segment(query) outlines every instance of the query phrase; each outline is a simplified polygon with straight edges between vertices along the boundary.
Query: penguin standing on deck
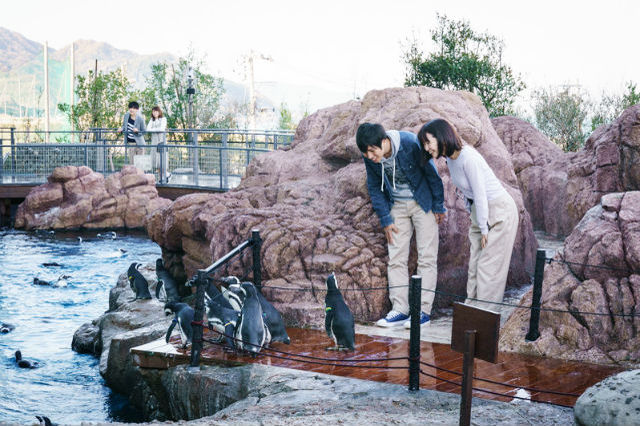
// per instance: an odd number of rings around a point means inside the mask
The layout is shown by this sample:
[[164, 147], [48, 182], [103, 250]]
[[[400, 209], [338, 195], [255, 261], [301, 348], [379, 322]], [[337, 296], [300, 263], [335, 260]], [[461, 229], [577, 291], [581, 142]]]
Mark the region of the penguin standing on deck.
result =
[[127, 274], [129, 283], [131, 288], [135, 294], [136, 297], [132, 300], [141, 299], [152, 299], [148, 286], [148, 282], [139, 270], [142, 264], [134, 262], [130, 266]]
[[165, 313], [167, 316], [172, 314], [176, 315], [167, 332], [165, 340], [168, 344], [172, 332], [177, 323], [178, 324], [183, 349], [187, 347], [187, 345], [191, 343], [193, 336], [192, 322], [194, 318], [194, 310], [188, 305], [184, 303], [172, 302], [168, 302], [164, 308]]
[[177, 302], [181, 299], [178, 292], [178, 286], [175, 280], [164, 266], [162, 258], [156, 260], [156, 273], [158, 281], [156, 287], [156, 298], [168, 302], [172, 301]]
[[235, 332], [236, 344], [239, 349], [247, 351], [256, 356], [264, 346], [268, 345], [271, 339], [269, 330], [264, 318], [263, 313], [257, 293], [256, 289], [252, 283], [246, 282], [241, 285], [246, 294], [246, 298], [242, 307]]
[[206, 305], [206, 309], [208, 321], [208, 325], [210, 329], [215, 331], [220, 334], [216, 340], [219, 342], [225, 340], [229, 348], [235, 349], [235, 345], [233, 339], [239, 315], [239, 312], [225, 307], [215, 301], [207, 300]]
[[354, 319], [352, 314], [345, 302], [338, 288], [337, 279], [333, 273], [328, 276], [326, 281], [327, 287], [327, 293], [325, 297], [325, 326], [328, 336], [334, 339], [336, 346], [327, 349], [330, 350], [355, 350], [355, 336]]

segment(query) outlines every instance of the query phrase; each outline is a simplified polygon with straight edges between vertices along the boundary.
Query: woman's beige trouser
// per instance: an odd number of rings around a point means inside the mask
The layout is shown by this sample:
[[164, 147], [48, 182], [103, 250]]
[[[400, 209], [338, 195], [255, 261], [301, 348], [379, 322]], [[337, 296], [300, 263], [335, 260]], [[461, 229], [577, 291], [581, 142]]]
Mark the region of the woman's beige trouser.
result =
[[465, 303], [490, 310], [495, 311], [498, 305], [475, 301], [470, 299], [476, 299], [493, 302], [502, 302], [514, 243], [517, 233], [519, 220], [518, 209], [513, 199], [508, 193], [498, 198], [488, 202], [489, 214], [488, 222], [489, 226], [488, 241], [485, 249], [480, 248], [482, 235], [477, 223], [475, 205], [472, 205], [471, 218], [472, 224], [469, 230], [470, 250], [467, 289], [467, 299]]

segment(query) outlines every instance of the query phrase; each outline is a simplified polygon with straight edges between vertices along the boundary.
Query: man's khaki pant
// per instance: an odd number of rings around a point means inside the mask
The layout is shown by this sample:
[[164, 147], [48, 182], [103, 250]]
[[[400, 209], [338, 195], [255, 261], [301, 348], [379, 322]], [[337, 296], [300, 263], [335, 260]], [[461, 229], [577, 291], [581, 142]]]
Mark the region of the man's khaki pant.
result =
[[140, 146], [136, 144], [131, 143], [127, 143], [126, 147], [128, 160], [128, 164], [134, 164], [133, 159], [134, 155], [140, 155], [144, 153], [144, 146]]
[[[418, 257], [417, 274], [422, 277], [422, 289], [435, 290], [437, 279], [437, 257], [439, 240], [438, 233], [438, 227], [433, 212], [427, 213], [413, 200], [396, 200], [390, 212], [399, 231], [393, 234], [393, 244], [388, 244], [389, 261], [388, 270], [389, 295], [393, 310], [409, 315], [408, 292], [409, 277], [408, 268], [408, 261], [411, 238], [415, 228]], [[434, 291], [422, 291], [421, 298], [423, 312], [430, 314], [434, 297]], [[400, 288], [393, 288], [396, 286], [405, 286]]]
[[513, 199], [508, 193], [501, 197], [488, 202], [489, 214], [488, 222], [489, 226], [488, 242], [485, 248], [481, 249], [481, 241], [482, 235], [477, 223], [475, 205], [472, 205], [471, 219], [472, 224], [469, 230], [470, 254], [467, 288], [467, 299], [465, 303], [490, 310], [495, 311], [497, 306], [494, 304], [478, 302], [470, 299], [476, 299], [494, 302], [502, 302], [514, 243], [517, 233], [519, 220], [518, 209]]

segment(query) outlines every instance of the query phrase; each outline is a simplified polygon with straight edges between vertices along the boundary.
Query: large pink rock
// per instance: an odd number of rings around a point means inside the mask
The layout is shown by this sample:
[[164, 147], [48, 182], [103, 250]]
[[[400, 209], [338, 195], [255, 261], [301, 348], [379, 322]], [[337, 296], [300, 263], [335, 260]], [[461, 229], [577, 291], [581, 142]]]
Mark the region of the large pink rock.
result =
[[610, 192], [640, 190], [640, 104], [626, 110], [614, 123], [600, 127], [590, 136], [581, 150], [575, 153], [564, 153], [533, 126], [522, 120], [512, 117], [499, 117], [492, 120], [493, 125], [511, 155], [520, 188], [524, 197], [525, 205], [531, 216], [535, 228], [557, 236], [567, 236], [589, 209], [598, 203], [602, 195]]
[[110, 175], [106, 180], [103, 175], [94, 172], [88, 167], [65, 166], [54, 169], [48, 183], [32, 189], [18, 209], [15, 224], [16, 228], [37, 229], [120, 228], [143, 228], [147, 214], [170, 205], [170, 200], [160, 198], [155, 187], [155, 180], [153, 176], [144, 174], [133, 166], [125, 166], [121, 172]]
[[[528, 283], [536, 244], [529, 217], [526, 213], [508, 152], [499, 139], [479, 98], [467, 92], [450, 92], [422, 87], [373, 90], [360, 101], [352, 101], [316, 112], [300, 122], [292, 147], [258, 156], [252, 160], [239, 187], [225, 194], [195, 194], [179, 198], [167, 209], [155, 212], [146, 224], [149, 235], [163, 247], [165, 259], [177, 268], [181, 267], [189, 276], [249, 237], [252, 228], [259, 228], [264, 241], [262, 251], [264, 291], [290, 322], [319, 325], [325, 316], [323, 311], [325, 279], [334, 270], [346, 300], [358, 320], [375, 320], [388, 310], [388, 292], [368, 289], [386, 286], [386, 243], [377, 217], [372, 209], [365, 183], [366, 175], [363, 161], [355, 143], [356, 128], [363, 122], [380, 122], [388, 129], [416, 131], [428, 120], [441, 116], [454, 123], [464, 140], [478, 148], [515, 199], [520, 209], [520, 225], [511, 264], [509, 285]], [[464, 295], [469, 248], [467, 232], [470, 221], [462, 201], [457, 199], [443, 160], [437, 163], [446, 187], [447, 218], [440, 228], [438, 289]], [[220, 273], [232, 273], [242, 276], [250, 275], [251, 258], [248, 253]], [[282, 290], [268, 287], [306, 288], [311, 291]], [[438, 304], [445, 302], [437, 295]]]
[[[556, 309], [572, 313], [542, 311], [540, 318], [541, 337], [533, 343], [525, 341], [530, 313], [529, 309], [516, 309], [506, 323], [501, 332], [500, 349], [552, 357], [604, 363], [640, 364], [640, 256], [640, 191], [605, 194], [600, 203], [589, 210], [566, 240], [563, 255], [557, 255], [555, 259], [545, 270], [542, 299], [543, 308]], [[531, 291], [521, 300], [521, 305], [531, 305], [531, 295]], [[619, 315], [637, 315], [624, 317]]]

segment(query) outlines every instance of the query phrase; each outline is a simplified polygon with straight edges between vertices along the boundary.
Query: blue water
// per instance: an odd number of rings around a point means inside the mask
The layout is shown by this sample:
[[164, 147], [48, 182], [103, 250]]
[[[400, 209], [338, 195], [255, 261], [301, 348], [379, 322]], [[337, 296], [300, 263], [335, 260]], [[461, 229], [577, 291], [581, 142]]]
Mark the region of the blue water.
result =
[[[29, 233], [12, 230], [0, 230], [0, 321], [16, 325], [15, 330], [7, 334], [0, 334], [0, 422], [33, 423], [37, 414], [47, 415], [54, 423], [76, 424], [82, 422], [121, 421], [125, 422], [142, 421], [140, 414], [128, 404], [126, 398], [113, 392], [107, 387], [99, 373], [98, 360], [90, 355], [74, 353], [71, 349], [72, 335], [81, 325], [98, 317], [108, 308], [109, 289], [116, 284], [118, 276], [134, 261], [143, 263], [154, 262], [161, 254], [160, 248], [143, 234], [117, 235], [115, 240], [98, 238], [95, 233]], [[29, 370], [16, 368], [13, 354], [19, 349], [23, 352], [23, 358], [40, 362], [41, 368]], [[66, 287], [56, 287], [33, 285], [33, 277], [55, 282], [62, 274], [69, 275]], [[44, 262], [57, 262], [63, 267], [43, 267]]]

